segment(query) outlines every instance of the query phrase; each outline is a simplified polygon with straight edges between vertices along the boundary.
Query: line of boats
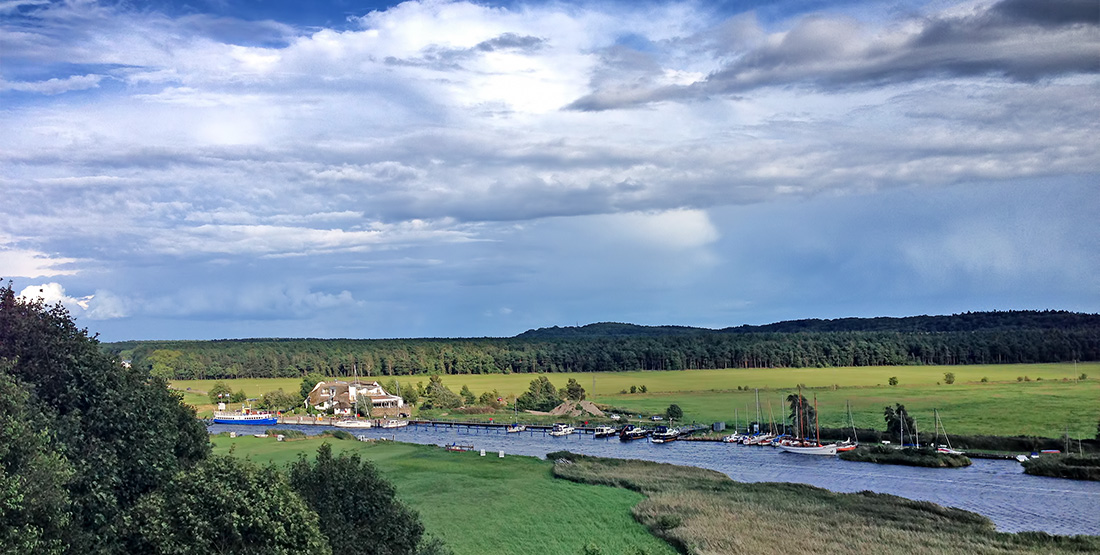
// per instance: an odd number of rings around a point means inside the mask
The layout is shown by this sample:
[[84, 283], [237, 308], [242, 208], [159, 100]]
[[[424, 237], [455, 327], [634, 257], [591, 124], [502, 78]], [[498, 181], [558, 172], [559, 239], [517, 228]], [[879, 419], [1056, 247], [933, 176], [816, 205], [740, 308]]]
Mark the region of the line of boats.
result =
[[[609, 426], [598, 426], [593, 431], [594, 438], [609, 438], [617, 436], [622, 441], [630, 441], [647, 438], [654, 443], [667, 443], [680, 438], [684, 433], [678, 428], [673, 428], [665, 426], [660, 426], [650, 429], [628, 424], [619, 429]], [[555, 437], [562, 437], [575, 433], [576, 429], [564, 423], [556, 423], [548, 434]]]

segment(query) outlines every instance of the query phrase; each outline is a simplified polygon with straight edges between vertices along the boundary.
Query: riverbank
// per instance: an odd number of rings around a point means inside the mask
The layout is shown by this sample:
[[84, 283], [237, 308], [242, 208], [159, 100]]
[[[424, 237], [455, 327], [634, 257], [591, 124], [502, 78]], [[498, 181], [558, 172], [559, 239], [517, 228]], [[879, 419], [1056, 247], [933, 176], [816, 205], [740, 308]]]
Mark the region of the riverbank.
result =
[[883, 445], [858, 446], [855, 450], [839, 453], [839, 458], [846, 461], [882, 464], [892, 464], [933, 468], [958, 468], [972, 465], [972, 461], [966, 456], [961, 454], [943, 453], [930, 448], [909, 448], [899, 449]]
[[961, 553], [972, 554], [1027, 553], [1071, 553], [1100, 550], [1100, 536], [1055, 536], [1031, 533], [1012, 534], [996, 532], [990, 520], [974, 513], [888, 495], [865, 492], [846, 494], [798, 484], [739, 483], [720, 473], [703, 469], [635, 460], [619, 460], [557, 452], [546, 455], [555, 462], [554, 476], [582, 483], [608, 485], [641, 492], [647, 499], [632, 509], [635, 518], [686, 553]]

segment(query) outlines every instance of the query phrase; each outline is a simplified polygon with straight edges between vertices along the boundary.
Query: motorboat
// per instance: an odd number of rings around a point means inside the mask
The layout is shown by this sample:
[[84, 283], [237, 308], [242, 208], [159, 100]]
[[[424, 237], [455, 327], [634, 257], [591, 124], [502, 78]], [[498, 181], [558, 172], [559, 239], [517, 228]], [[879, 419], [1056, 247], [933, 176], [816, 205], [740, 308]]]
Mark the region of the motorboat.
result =
[[594, 438], [604, 438], [611, 437], [617, 435], [618, 431], [614, 428], [609, 426], [600, 426], [594, 429]]
[[553, 428], [549, 433], [551, 436], [560, 437], [572, 434], [576, 431], [574, 428], [565, 424], [560, 423], [556, 423]]

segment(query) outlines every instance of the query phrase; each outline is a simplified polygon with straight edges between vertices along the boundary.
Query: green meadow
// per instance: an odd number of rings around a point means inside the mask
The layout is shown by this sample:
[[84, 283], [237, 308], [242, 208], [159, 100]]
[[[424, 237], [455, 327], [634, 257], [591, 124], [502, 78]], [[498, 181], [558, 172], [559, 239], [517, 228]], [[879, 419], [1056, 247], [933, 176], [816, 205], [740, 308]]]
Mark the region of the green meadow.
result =
[[268, 438], [240, 437], [233, 439], [223, 435], [212, 437], [216, 453], [246, 457], [260, 463], [287, 464], [303, 453], [312, 457], [323, 440], [331, 443], [335, 454], [353, 449], [374, 463], [396, 487], [399, 499], [420, 513], [426, 532], [443, 540], [457, 555], [495, 553], [524, 554], [581, 554], [588, 545], [599, 546], [600, 553], [670, 555], [677, 552], [633, 519], [630, 509], [643, 500], [642, 494], [620, 488], [588, 485], [552, 478], [553, 463], [527, 456], [481, 457], [475, 452], [447, 452], [441, 448], [389, 442], [371, 443], [330, 439], [310, 439], [280, 442]]
[[[885, 405], [904, 404], [922, 429], [931, 430], [933, 409], [938, 409], [948, 433], [971, 435], [1026, 435], [1060, 437], [1068, 430], [1071, 437], [1093, 438], [1100, 415], [1100, 361], [1072, 364], [862, 367], [781, 369], [737, 369], [603, 373], [544, 373], [556, 387], [564, 387], [570, 378], [576, 380], [586, 389], [589, 399], [644, 415], [661, 413], [673, 402], [683, 408], [686, 419], [701, 422], [725, 421], [730, 424], [756, 418], [756, 388], [760, 389], [762, 420], [781, 419], [785, 411], [784, 398], [802, 384], [806, 398], [817, 396], [822, 427], [847, 426], [846, 402], [850, 404], [857, 427], [883, 429], [882, 410]], [[443, 375], [443, 382], [456, 392], [465, 384], [476, 394], [495, 390], [507, 398], [522, 393], [536, 376], [531, 374]], [[242, 389], [251, 397], [281, 388], [287, 391], [298, 391], [300, 378], [226, 380], [234, 390]], [[172, 386], [185, 391], [185, 400], [208, 414], [212, 407], [202, 393], [214, 384], [214, 380], [176, 381]], [[402, 387], [428, 381], [426, 376], [401, 376]], [[955, 384], [943, 383], [946, 372], [955, 373]], [[644, 385], [648, 393], [620, 393]], [[898, 386], [888, 386], [890, 377], [897, 377]], [[1077, 381], [1082, 372], [1090, 379]]]

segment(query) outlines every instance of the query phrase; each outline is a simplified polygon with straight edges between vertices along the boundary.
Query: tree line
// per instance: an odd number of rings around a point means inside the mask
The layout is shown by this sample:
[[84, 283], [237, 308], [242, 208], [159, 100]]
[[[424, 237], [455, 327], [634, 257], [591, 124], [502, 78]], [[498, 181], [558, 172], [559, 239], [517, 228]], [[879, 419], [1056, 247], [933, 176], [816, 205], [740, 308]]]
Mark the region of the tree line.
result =
[[76, 326], [65, 308], [17, 298], [10, 284], [0, 289], [0, 553], [327, 553], [417, 555], [450, 553], [443, 544], [426, 536], [418, 515], [397, 501], [393, 487], [380, 476], [371, 463], [354, 454], [335, 455], [325, 443], [313, 461], [303, 457], [287, 467], [262, 466], [230, 456], [213, 456], [205, 427], [163, 380], [137, 368], [125, 368], [117, 359], [102, 352], [96, 339]]
[[[802, 321], [783, 325], [797, 329], [849, 327], [854, 330], [824, 331], [748, 331], [744, 329], [708, 330], [695, 328], [634, 326], [627, 324], [597, 324], [576, 328], [544, 328], [509, 338], [352, 340], [348, 339], [259, 339], [204, 341], [134, 341], [105, 344], [104, 349], [152, 375], [166, 379], [210, 379], [274, 377], [299, 377], [313, 372], [328, 376], [357, 374], [372, 378], [421, 374], [453, 374], [585, 372], [727, 368], [764, 368], [1065, 362], [1076, 360], [1100, 360], [1100, 315], [1045, 311], [1019, 311], [1008, 313], [969, 313], [964, 315], [891, 319], [900, 330], [865, 331], [861, 328], [887, 326], [881, 319], [850, 319], [843, 321]], [[921, 327], [949, 331], [911, 331]], [[980, 326], [984, 314], [988, 325]]]

